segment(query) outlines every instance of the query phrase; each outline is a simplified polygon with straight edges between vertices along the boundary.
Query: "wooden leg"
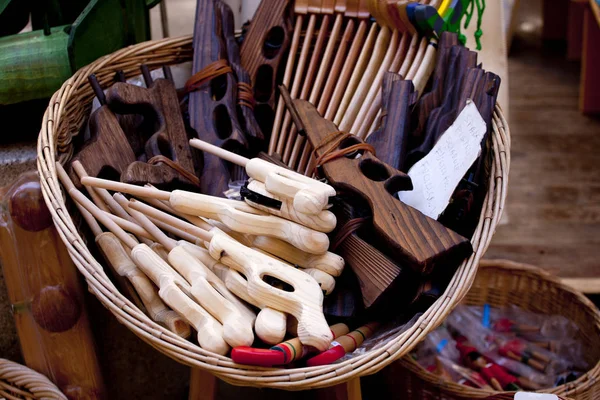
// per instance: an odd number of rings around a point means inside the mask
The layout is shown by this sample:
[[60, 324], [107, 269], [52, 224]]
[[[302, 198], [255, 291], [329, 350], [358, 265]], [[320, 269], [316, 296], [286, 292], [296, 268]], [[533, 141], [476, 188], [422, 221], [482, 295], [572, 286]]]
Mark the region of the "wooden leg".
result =
[[317, 400], [362, 400], [360, 378], [355, 378], [347, 382], [330, 387], [317, 390]]
[[212, 374], [202, 369], [196, 368], [191, 368], [189, 396], [188, 400], [212, 400], [217, 398], [218, 384], [217, 378]]
[[598, 74], [598, 68], [600, 68], [600, 22], [599, 24], [600, 16], [597, 20], [592, 9], [585, 9], [583, 29], [583, 50], [582, 55], [579, 99], [580, 103], [580, 110], [585, 114], [596, 113], [600, 113], [600, 74]]

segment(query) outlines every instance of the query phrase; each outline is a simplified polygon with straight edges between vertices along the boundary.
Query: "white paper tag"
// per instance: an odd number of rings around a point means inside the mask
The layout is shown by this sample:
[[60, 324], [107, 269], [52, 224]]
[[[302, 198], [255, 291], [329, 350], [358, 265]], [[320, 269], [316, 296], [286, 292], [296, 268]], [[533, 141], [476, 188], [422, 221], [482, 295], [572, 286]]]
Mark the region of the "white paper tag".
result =
[[397, 193], [402, 202], [415, 208], [433, 219], [437, 219], [447, 206], [456, 187], [478, 156], [481, 149], [481, 142], [486, 132], [487, 127], [473, 101], [468, 103], [458, 116], [454, 122], [444, 133], [429, 153], [412, 167], [408, 172], [414, 187], [412, 191], [402, 191]]
[[514, 400], [557, 400], [560, 398], [559, 397], [553, 394], [543, 394], [535, 393], [519, 392], [514, 395]]

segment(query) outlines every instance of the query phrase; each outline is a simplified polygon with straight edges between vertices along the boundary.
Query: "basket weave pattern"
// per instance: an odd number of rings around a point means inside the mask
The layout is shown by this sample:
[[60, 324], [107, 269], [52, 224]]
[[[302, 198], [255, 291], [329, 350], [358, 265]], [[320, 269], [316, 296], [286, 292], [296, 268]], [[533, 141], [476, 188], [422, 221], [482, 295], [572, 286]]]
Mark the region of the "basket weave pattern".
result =
[[[540, 269], [529, 265], [502, 260], [483, 260], [473, 286], [463, 301], [468, 305], [482, 305], [486, 303], [494, 307], [516, 305], [526, 310], [538, 313], [562, 315], [575, 322], [580, 327], [580, 334], [578, 338], [584, 345], [586, 360], [592, 368], [577, 380], [551, 389], [542, 390], [544, 392], [581, 400], [600, 399], [600, 391], [600, 313], [587, 297], [563, 284], [555, 277]], [[416, 398], [426, 400], [440, 399], [455, 400], [480, 399], [487, 398], [491, 392], [444, 381], [420, 367], [412, 358], [407, 356], [401, 359], [400, 364], [408, 370], [396, 378], [405, 382], [407, 388]], [[496, 392], [498, 396], [513, 396]]]
[[328, 386], [344, 382], [355, 377], [374, 373], [406, 354], [429, 332], [441, 323], [445, 317], [467, 292], [474, 278], [479, 260], [487, 248], [503, 211], [506, 193], [510, 160], [510, 137], [507, 123], [500, 108], [496, 109], [493, 121], [493, 160], [488, 191], [477, 228], [472, 239], [474, 254], [462, 263], [443, 296], [408, 330], [389, 340], [383, 345], [365, 354], [338, 364], [308, 368], [286, 369], [261, 368], [236, 364], [229, 358], [211, 353], [190, 342], [179, 337], [155, 323], [120, 293], [107, 276], [102, 265], [92, 256], [65, 206], [65, 198], [56, 174], [54, 161], [67, 162], [73, 153], [72, 140], [80, 131], [89, 114], [93, 93], [87, 82], [87, 76], [94, 72], [104, 88], [111, 82], [116, 71], [122, 68], [128, 77], [139, 74], [140, 65], [158, 66], [189, 61], [192, 57], [191, 36], [142, 43], [126, 48], [104, 57], [81, 69], [54, 94], [44, 117], [38, 141], [38, 169], [40, 174], [43, 194], [57, 228], [74, 262], [85, 277], [91, 292], [125, 325], [153, 347], [182, 363], [204, 369], [233, 384], [296, 390]]
[[31, 399], [56, 399], [67, 400], [66, 396], [46, 377], [24, 366], [5, 359], [0, 359], [0, 398], [5, 398], [10, 400]]

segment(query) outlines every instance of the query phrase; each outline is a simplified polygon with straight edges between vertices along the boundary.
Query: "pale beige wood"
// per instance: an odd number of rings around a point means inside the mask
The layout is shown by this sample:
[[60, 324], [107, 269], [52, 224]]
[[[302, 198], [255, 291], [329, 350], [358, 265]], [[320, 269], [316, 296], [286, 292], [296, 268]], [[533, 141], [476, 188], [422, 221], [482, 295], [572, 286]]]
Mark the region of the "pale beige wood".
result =
[[[242, 298], [228, 288], [223, 279], [217, 275], [224, 286], [219, 286], [219, 292], [228, 300], [235, 305], [238, 310], [244, 314], [244, 317], [252, 323], [254, 323], [257, 314], [245, 303], [240, 299]], [[225, 269], [226, 267], [211, 257], [206, 249], [198, 245], [187, 242], [183, 240], [178, 241], [178, 246], [182, 247], [190, 254], [199, 260], [214, 274], [214, 266], [218, 264], [222, 265]], [[228, 289], [230, 290], [223, 290]]]
[[[188, 338], [191, 333], [189, 324], [184, 321], [174, 311], [169, 309], [159, 297], [156, 288], [148, 278], [137, 267], [129, 256], [128, 251], [123, 246], [122, 242], [111, 232], [103, 232], [92, 214], [79, 203], [75, 202], [95, 237], [95, 241], [102, 254], [118, 275], [128, 279], [152, 319], [181, 337]], [[63, 185], [68, 191], [75, 188], [73, 184], [60, 163], [57, 163], [57, 173]]]
[[411, 66], [406, 75], [405, 79], [409, 80], [413, 80], [420, 66], [426, 51], [428, 40], [427, 38], [423, 37], [420, 42], [417, 52], [414, 59], [411, 64]]
[[[372, 126], [381, 108], [382, 98], [381, 100], [382, 92], [380, 86], [376, 92], [375, 97], [371, 103], [365, 116], [362, 118], [363, 122], [358, 130], [354, 133], [359, 137], [364, 140], [371, 131], [372, 133]], [[393, 59], [388, 70], [397, 74], [405, 57], [410, 36], [408, 33], [403, 33], [397, 48]], [[381, 86], [381, 80], [379, 85]]]
[[[217, 234], [210, 241], [209, 252], [212, 257], [219, 260], [230, 268], [237, 269], [246, 276], [248, 284], [248, 293], [254, 298], [272, 308], [291, 314], [298, 319], [298, 334], [302, 343], [316, 347], [320, 351], [327, 349], [332, 339], [332, 335], [323, 314], [322, 308], [323, 294], [317, 282], [307, 274], [254, 250], [248, 248], [230, 238], [225, 235]], [[294, 292], [289, 292], [273, 287], [262, 280], [263, 276], [272, 276], [294, 287]]]
[[219, 201], [220, 199], [208, 196], [186, 192], [171, 196], [170, 204], [174, 209], [188, 214], [197, 215], [217, 220], [223, 223], [233, 231], [255, 235], [264, 235], [278, 238], [287, 242], [302, 250], [312, 254], [322, 254], [326, 252], [329, 246], [329, 239], [325, 233], [313, 230], [291, 221], [271, 215], [256, 215], [243, 212]]
[[324, 114], [330, 101], [341, 73], [347, 55], [346, 53], [352, 37], [354, 33], [354, 26], [355, 24], [354, 19], [348, 19], [339, 47], [337, 48], [335, 58], [331, 70], [329, 74], [318, 104], [318, 111], [322, 114]]
[[313, 277], [318, 283], [321, 288], [325, 293], [325, 295], [329, 295], [333, 291], [335, 287], [335, 280], [333, 276], [321, 270], [316, 269], [312, 268], [306, 269], [300, 268], [301, 271]]
[[333, 276], [337, 276], [341, 275], [345, 263], [343, 258], [336, 254], [329, 252], [322, 255], [315, 255], [304, 252], [282, 241], [272, 238], [264, 236], [257, 236], [253, 238], [252, 246], [274, 255], [292, 264], [305, 268], [310, 268], [320, 270]]
[[[316, 23], [316, 14], [310, 14], [307, 29], [305, 33], [305, 37], [302, 45], [302, 49], [299, 58], [298, 66], [295, 71], [294, 79], [290, 91], [290, 97], [295, 98], [299, 95], [300, 87], [304, 78], [304, 71], [307, 61], [313, 35]], [[277, 142], [276, 153], [283, 154], [284, 147], [287, 140], [287, 131], [282, 123], [282, 127], [278, 129], [279, 133], [278, 144]], [[284, 123], [286, 117], [289, 118], [289, 112], [284, 111]], [[280, 102], [284, 101], [280, 97]]]
[[[330, 15], [325, 15], [322, 20], [320, 29], [316, 39], [313, 52], [311, 57], [306, 75], [302, 84], [302, 89], [299, 98], [305, 100], [309, 98], [310, 91], [314, 84], [315, 76], [318, 72], [318, 68], [322, 60], [321, 54], [323, 49], [328, 32], [328, 28], [331, 17]], [[284, 146], [282, 161], [289, 164], [294, 143], [296, 142], [297, 134], [295, 127], [291, 125], [291, 114], [288, 112], [285, 117], [282, 127], [282, 131], [289, 131], [288, 138]]]
[[296, 222], [309, 228], [322, 232], [331, 232], [336, 226], [337, 220], [334, 214], [330, 211], [324, 210], [317, 214], [311, 215], [297, 212], [290, 200], [272, 194], [267, 191], [265, 186], [261, 181], [253, 180], [248, 183], [248, 189], [252, 191], [281, 202], [281, 209], [276, 209], [253, 202], [246, 198], [245, 201], [253, 207], [269, 212], [274, 215]]
[[[190, 146], [208, 152], [226, 160], [244, 166], [248, 175], [252, 178], [264, 183], [267, 190], [271, 193], [292, 200], [294, 208], [299, 212], [307, 214], [317, 214], [327, 207], [329, 202], [329, 197], [336, 195], [336, 191], [331, 186], [290, 170], [258, 158], [248, 159], [239, 156], [203, 141], [196, 139], [191, 139]], [[85, 182], [90, 182], [91, 178], [85, 178]], [[146, 197], [155, 197], [151, 195]]]
[[[308, 99], [311, 103], [316, 105], [321, 96], [326, 78], [331, 74], [330, 64], [334, 55], [335, 49], [342, 25], [343, 19], [343, 14], [337, 14], [331, 31], [329, 35], [328, 43], [324, 52], [314, 85], [306, 84], [306, 88], [312, 88]], [[296, 135], [288, 164], [293, 170], [305, 142], [305, 136]], [[294, 126], [292, 131], [296, 131], [296, 127]], [[325, 18], [329, 19], [329, 15], [324, 17]]]
[[398, 31], [394, 30], [385, 55], [370, 86], [364, 87], [369, 90], [366, 95], [361, 99], [362, 103], [352, 124], [350, 125], [349, 132], [358, 133], [371, 105], [374, 101], [377, 94], [381, 92], [381, 82], [382, 84], [384, 74], [389, 71], [396, 54], [398, 54], [398, 47], [400, 43], [400, 35]]
[[261, 312], [259, 312], [254, 323], [256, 335], [264, 342], [270, 344], [275, 344], [280, 343], [284, 339], [286, 328], [286, 321], [287, 317], [285, 313], [269, 308], [249, 295], [246, 279], [237, 271], [226, 266], [213, 259], [210, 255], [207, 250], [195, 245], [180, 242], [180, 245], [185, 247], [189, 252], [202, 261], [224, 282], [227, 288], [239, 298], [261, 309], [266, 314], [261, 317]]
[[429, 43], [425, 54], [421, 62], [421, 64], [414, 77], [413, 82], [415, 89], [418, 93], [419, 98], [421, 96], [426, 85], [435, 67], [436, 58], [437, 50], [437, 41], [433, 38]]
[[229, 351], [229, 347], [223, 338], [223, 326], [207, 312], [190, 298], [189, 284], [182, 278], [146, 244], [138, 244], [123, 230], [80, 192], [74, 188], [69, 190], [70, 195], [93, 215], [116, 236], [131, 249], [131, 258], [135, 263], [159, 288], [159, 295], [161, 299], [187, 322], [198, 331], [198, 342], [201, 347], [219, 354], [225, 354]]
[[416, 33], [412, 37], [406, 56], [403, 61], [399, 71], [398, 72], [405, 80], [409, 69], [418, 50], [420, 41], [419, 42], [419, 37]]
[[159, 257], [151, 248], [144, 244], [140, 244], [131, 251], [132, 258], [136, 263], [150, 278], [159, 288], [159, 296], [170, 306], [175, 310], [195, 328], [198, 333], [197, 337], [199, 345], [203, 348], [221, 355], [227, 354], [230, 348], [223, 337], [223, 327], [214, 317], [195, 302], [182, 289], [182, 285], [177, 283], [174, 279], [175, 273], [168, 264]]
[[[287, 87], [289, 87], [294, 69], [295, 60], [300, 40], [303, 21], [303, 15], [299, 13], [296, 17], [296, 21], [288, 58], [282, 83]], [[278, 103], [269, 145], [268, 151], [271, 155], [276, 151], [282, 122], [285, 110], [285, 105], [283, 100], [280, 96]]]
[[274, 345], [280, 343], [284, 340], [287, 328], [287, 323], [285, 314], [280, 311], [268, 307], [264, 307], [257, 315], [255, 326], [255, 330], [258, 337], [267, 344]]
[[135, 208], [136, 202], [131, 202], [130, 207], [131, 215], [163, 245], [168, 252], [168, 262], [190, 285], [189, 292], [196, 301], [223, 325], [223, 338], [231, 347], [242, 346], [250, 346], [254, 340], [252, 329], [252, 322], [246, 319], [240, 310], [223, 296], [221, 292], [229, 292], [217, 276], [213, 273], [198, 259], [189, 253], [183, 248], [178, 246], [176, 242], [169, 238], [152, 224], [146, 216]]
[[117, 216], [109, 212], [101, 211], [109, 218], [118, 225], [118, 226], [126, 231], [131, 233], [138, 237], [148, 239], [152, 239], [151, 235], [138, 225], [130, 221]]
[[346, 87], [340, 104], [333, 120], [336, 125], [339, 126], [354, 95], [357, 88], [358, 87], [372, 54], [375, 44], [377, 38], [378, 24], [372, 24], [366, 40], [360, 51], [360, 55], [353, 69], [352, 75]]
[[[338, 80], [334, 84], [335, 88], [330, 101], [325, 112], [325, 118], [332, 120], [337, 113], [340, 103], [342, 100], [349, 81], [357, 64], [356, 62], [361, 52], [367, 32], [367, 22], [363, 20], [359, 24], [356, 34], [344, 63], [343, 67]], [[347, 28], [347, 31], [353, 27]]]
[[186, 338], [190, 336], [191, 332], [189, 324], [183, 321], [179, 315], [167, 307], [158, 295], [157, 289], [148, 278], [145, 274], [140, 271], [116, 236], [110, 232], [104, 232], [96, 237], [96, 243], [107, 260], [115, 269], [119, 275], [126, 277], [131, 283], [137, 292], [149, 315], [153, 320], [160, 323], [171, 331], [182, 337]]
[[360, 81], [353, 95], [347, 108], [344, 113], [338, 126], [340, 131], [349, 132], [356, 118], [364, 99], [367, 94], [369, 89], [372, 85], [380, 66], [383, 61], [389, 47], [391, 36], [391, 32], [387, 27], [383, 27], [380, 31], [378, 35], [367, 66], [364, 72], [360, 77]]

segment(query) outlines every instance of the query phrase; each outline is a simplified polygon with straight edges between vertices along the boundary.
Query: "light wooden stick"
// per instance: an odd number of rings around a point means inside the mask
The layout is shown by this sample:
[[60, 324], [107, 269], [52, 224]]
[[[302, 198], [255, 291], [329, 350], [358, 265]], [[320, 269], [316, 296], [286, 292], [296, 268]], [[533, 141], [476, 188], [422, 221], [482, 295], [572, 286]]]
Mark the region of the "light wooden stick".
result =
[[390, 41], [391, 32], [387, 27], [383, 27], [379, 33], [368, 64], [364, 72], [360, 77], [360, 81], [347, 108], [344, 113], [342, 118], [338, 126], [341, 131], [349, 132], [361, 106], [369, 88], [372, 84], [374, 79], [388, 49]]
[[[316, 23], [316, 15], [312, 13], [309, 17], [308, 25], [306, 30], [298, 65], [295, 71], [294, 80], [292, 84], [290, 94], [292, 98], [296, 98], [298, 95], [300, 90], [300, 86], [304, 78], [304, 71], [310, 49]], [[283, 128], [286, 120], [285, 117], [289, 117], [289, 112], [284, 112], [284, 123], [281, 127], [277, 126], [279, 133], [279, 135], [276, 152], [282, 155], [287, 138], [287, 130]], [[274, 125], [274, 133], [275, 131], [275, 123]], [[282, 102], [281, 97], [279, 102]]]
[[[311, 277], [272, 258], [244, 246], [223, 234], [214, 234], [210, 232], [204, 232], [201, 239], [209, 243], [209, 254], [231, 268], [238, 268], [248, 278], [248, 287], [250, 295], [272, 308], [293, 314], [299, 320], [299, 335], [304, 344], [311, 345], [324, 350], [332, 339], [322, 312], [322, 293], [316, 281]], [[134, 191], [144, 197], [150, 197], [166, 199], [170, 198], [172, 206], [176, 209], [178, 204], [174, 204], [172, 194], [156, 190], [104, 180], [91, 178], [84, 178], [86, 184], [123, 192]], [[261, 279], [266, 275], [272, 276], [294, 287], [294, 292], [287, 292], [269, 285]], [[190, 201], [191, 192], [183, 201]], [[187, 212], [182, 207], [181, 212]], [[148, 251], [153, 251], [147, 246]]]
[[224, 284], [202, 262], [186, 251], [183, 247], [179, 247], [175, 241], [169, 238], [163, 233], [142, 213], [137, 210], [135, 206], [138, 202], [131, 200], [130, 209], [132, 216], [162, 244], [168, 252], [169, 263], [191, 284], [190, 293], [209, 313], [223, 324], [223, 337], [228, 344], [233, 347], [240, 346], [250, 346], [254, 340], [252, 329], [252, 322], [245, 319], [241, 311], [221, 294], [221, 291], [228, 292]]
[[[162, 324], [177, 335], [185, 338], [189, 337], [191, 333], [189, 325], [185, 322], [172, 310], [168, 309], [159, 297], [155, 288], [146, 275], [139, 270], [128, 255], [122, 244], [114, 234], [110, 232], [103, 232], [93, 215], [77, 201], [74, 202], [93, 232], [97, 244], [107, 261], [115, 270], [117, 274], [128, 279], [138, 295], [151, 318], [155, 321]], [[60, 164], [56, 163], [58, 176], [66, 190], [76, 189], [70, 179]]]
[[400, 43], [400, 37], [399, 33], [396, 29], [392, 34], [392, 37], [389, 43], [388, 49], [379, 67], [366, 96], [362, 99], [363, 103], [358, 111], [355, 119], [352, 123], [351, 127], [348, 132], [358, 133], [363, 123], [369, 108], [374, 101], [377, 94], [381, 92], [381, 82], [382, 84], [384, 74], [389, 70], [393, 60], [398, 51], [398, 47]]
[[[294, 69], [295, 60], [300, 40], [303, 21], [303, 16], [300, 14], [296, 16], [296, 22], [285, 70], [283, 80], [283, 85], [289, 87]], [[275, 152], [278, 141], [281, 124], [285, 110], [285, 106], [281, 98], [278, 103], [268, 150], [269, 154], [273, 154]]]
[[335, 115], [334, 123], [339, 126], [354, 95], [369, 61], [377, 38], [378, 26], [377, 24], [372, 24], [365, 42], [363, 46], [360, 50], [360, 55], [353, 70], [352, 75], [345, 89], [343, 97]]
[[280, 202], [282, 203], [279, 209], [256, 203], [247, 198], [245, 200], [248, 204], [255, 208], [269, 212], [274, 215], [288, 220], [293, 221], [310, 228], [322, 232], [331, 232], [336, 226], [337, 220], [334, 214], [330, 211], [324, 210], [317, 214], [311, 215], [298, 212], [293, 206], [292, 202], [287, 199], [269, 193], [263, 183], [257, 180], [252, 180], [247, 187], [251, 191]]
[[84, 207], [128, 247], [131, 248], [131, 257], [134, 262], [159, 288], [159, 297], [199, 332], [198, 341], [201, 347], [219, 354], [225, 354], [229, 351], [229, 347], [223, 339], [223, 328], [212, 316], [190, 298], [182, 289], [186, 283], [182, 278], [177, 280], [178, 276], [167, 263], [162, 260], [150, 247], [144, 244], [138, 244], [123, 230], [103, 212], [98, 208], [80, 192], [74, 188], [69, 190], [69, 194]]

